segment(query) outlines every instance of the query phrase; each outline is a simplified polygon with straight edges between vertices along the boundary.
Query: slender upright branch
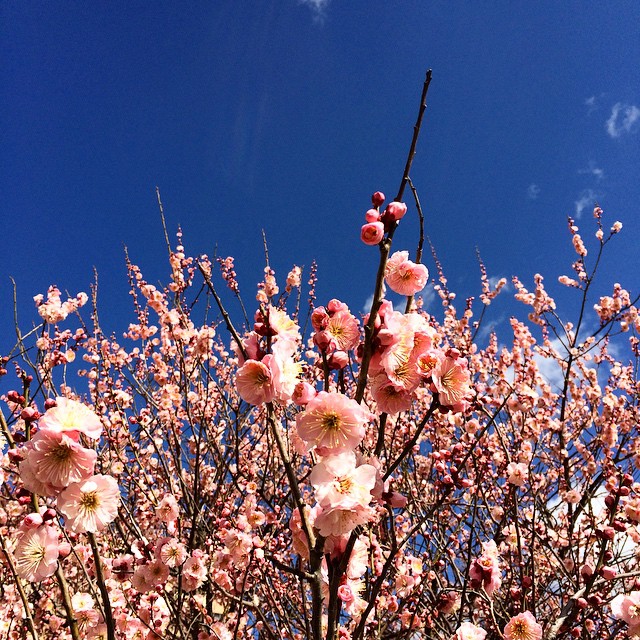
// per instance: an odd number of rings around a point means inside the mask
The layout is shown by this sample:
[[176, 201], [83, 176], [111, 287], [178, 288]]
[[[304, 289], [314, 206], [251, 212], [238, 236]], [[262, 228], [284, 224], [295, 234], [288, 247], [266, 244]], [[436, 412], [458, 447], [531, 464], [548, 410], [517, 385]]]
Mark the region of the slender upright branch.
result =
[[[381, 241], [379, 245], [380, 256], [373, 298], [368, 321], [365, 327], [365, 336], [362, 360], [360, 368], [355, 398], [357, 402], [361, 403], [365, 392], [369, 367], [373, 351], [373, 339], [375, 322], [383, 297], [383, 288], [385, 269], [389, 255], [395, 230], [397, 226], [397, 222], [389, 231], [386, 238]], [[432, 76], [432, 71], [428, 70], [424, 82], [417, 119], [414, 127], [412, 140], [399, 189], [395, 201], [401, 201], [405, 187], [409, 179], [409, 174], [416, 151], [416, 146], [422, 123], [424, 113], [426, 109], [426, 99]]]

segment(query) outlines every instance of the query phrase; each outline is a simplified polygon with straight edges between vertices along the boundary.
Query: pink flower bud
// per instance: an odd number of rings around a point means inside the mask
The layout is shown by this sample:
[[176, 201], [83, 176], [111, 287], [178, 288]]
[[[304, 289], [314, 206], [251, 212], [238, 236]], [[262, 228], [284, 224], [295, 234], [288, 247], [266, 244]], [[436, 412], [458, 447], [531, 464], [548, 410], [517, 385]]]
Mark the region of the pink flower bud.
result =
[[378, 210], [376, 209], [369, 209], [365, 214], [365, 218], [368, 223], [376, 222], [380, 220], [380, 214]]
[[607, 580], [612, 580], [616, 577], [617, 573], [616, 569], [612, 567], [603, 567], [601, 572], [604, 579]]
[[387, 205], [385, 212], [385, 218], [391, 221], [398, 221], [403, 218], [407, 211], [407, 207], [406, 204], [399, 202], [392, 202]]
[[384, 225], [380, 222], [371, 222], [373, 223], [368, 223], [362, 226], [361, 231], [361, 240], [367, 245], [373, 246], [379, 244], [384, 236]]
[[385, 198], [385, 196], [383, 192], [377, 191], [371, 197], [372, 203], [374, 207], [378, 207], [384, 202]]
[[43, 519], [41, 515], [36, 513], [31, 513], [26, 516], [23, 520], [20, 526], [21, 530], [26, 530], [38, 528], [39, 526], [43, 524]]
[[344, 303], [337, 299], [331, 299], [327, 305], [327, 310], [330, 316], [341, 311], [349, 311], [348, 305]]
[[337, 347], [337, 343], [335, 338], [330, 332], [326, 331], [319, 331], [314, 334], [313, 339], [315, 345], [323, 352], [332, 351]]
[[63, 541], [59, 543], [58, 548], [59, 557], [64, 558], [68, 556], [71, 552], [72, 547], [70, 543], [66, 541]]
[[295, 387], [292, 396], [292, 400], [296, 405], [301, 406], [308, 404], [315, 396], [316, 392], [312, 385], [303, 381], [299, 381]]

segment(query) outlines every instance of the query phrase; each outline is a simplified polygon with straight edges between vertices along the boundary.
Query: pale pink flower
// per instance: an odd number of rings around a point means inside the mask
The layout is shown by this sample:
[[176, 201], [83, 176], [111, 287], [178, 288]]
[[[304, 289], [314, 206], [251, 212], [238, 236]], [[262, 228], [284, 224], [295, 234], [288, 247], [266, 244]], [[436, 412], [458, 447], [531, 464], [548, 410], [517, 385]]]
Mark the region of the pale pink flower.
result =
[[357, 347], [360, 340], [360, 333], [358, 321], [348, 310], [341, 310], [330, 316], [326, 329], [336, 340], [339, 350], [348, 351]]
[[339, 454], [325, 457], [313, 469], [308, 480], [314, 488], [317, 501], [324, 508], [352, 508], [360, 506], [368, 506], [372, 499], [371, 491], [376, 484], [376, 471], [375, 467], [365, 464], [356, 467], [356, 457], [354, 451], [345, 451]]
[[57, 568], [59, 554], [58, 533], [54, 528], [48, 525], [42, 525], [35, 528], [30, 528], [21, 532], [18, 541], [14, 554], [16, 571], [21, 578], [34, 582], [38, 582], [54, 574]]
[[65, 527], [74, 533], [85, 532], [99, 532], [117, 517], [120, 496], [120, 492], [117, 482], [113, 477], [104, 475], [95, 475], [82, 482], [72, 484], [57, 497], [57, 506], [66, 518]]
[[630, 636], [640, 636], [640, 591], [633, 591], [628, 594], [620, 594], [611, 601], [611, 607], [614, 617], [622, 620], [628, 624]]
[[266, 363], [248, 359], [238, 371], [236, 377], [236, 385], [241, 398], [250, 404], [258, 405], [263, 403], [270, 402], [274, 399], [275, 392], [273, 386], [272, 371]]
[[342, 536], [351, 532], [356, 527], [370, 521], [375, 512], [369, 507], [357, 506], [351, 509], [335, 508], [322, 508], [315, 520], [314, 526], [318, 529], [321, 535], [325, 537], [330, 536]]
[[470, 383], [470, 373], [469, 373], [466, 360], [462, 358], [447, 356], [436, 364], [432, 370], [432, 379], [433, 385], [438, 393], [440, 404], [444, 406], [449, 406], [457, 409], [462, 405], [471, 392]]
[[457, 630], [451, 640], [485, 640], [486, 635], [486, 631], [470, 622], [463, 622]]
[[410, 392], [397, 388], [387, 377], [383, 372], [374, 378], [372, 383], [371, 392], [373, 397], [376, 402], [378, 411], [390, 414], [396, 414], [407, 410], [411, 407], [412, 397]]
[[505, 640], [541, 640], [542, 636], [542, 626], [538, 623], [532, 613], [528, 611], [524, 611], [516, 616], [512, 617], [505, 627], [504, 632]]
[[68, 432], [69, 436], [77, 440], [78, 434], [82, 433], [91, 439], [99, 439], [102, 432], [102, 424], [99, 417], [90, 409], [80, 402], [62, 397], [57, 397], [55, 406], [47, 410], [38, 421], [38, 428], [56, 432]]
[[174, 538], [170, 539], [159, 548], [159, 553], [157, 555], [161, 561], [169, 567], [177, 567], [183, 564], [186, 560], [188, 555], [185, 545]]
[[161, 521], [166, 522], [172, 522], [179, 516], [179, 506], [176, 498], [171, 494], [165, 494], [156, 508], [156, 513]]
[[78, 482], [89, 477], [93, 474], [97, 458], [97, 454], [94, 450], [83, 447], [63, 432], [58, 432], [44, 429], [37, 432], [30, 443], [30, 448], [25, 460], [32, 469], [37, 480], [46, 485], [52, 485], [59, 489], [66, 488], [71, 482]]
[[509, 483], [519, 487], [523, 486], [527, 480], [528, 476], [528, 464], [511, 462], [507, 467], [507, 478]]
[[425, 265], [415, 263], [409, 260], [407, 251], [395, 252], [388, 261], [385, 268], [385, 281], [392, 291], [402, 295], [410, 296], [420, 291], [426, 286], [428, 279], [428, 271]]
[[332, 393], [321, 391], [306, 406], [305, 411], [297, 414], [296, 419], [298, 435], [307, 443], [309, 448], [316, 447], [321, 456], [339, 452], [345, 449], [354, 449], [361, 441], [365, 434], [365, 425], [371, 418], [371, 414], [362, 407], [355, 401], [339, 393]]
[[281, 402], [287, 402], [291, 399], [298, 381], [302, 368], [301, 363], [294, 360], [294, 357], [297, 351], [297, 343], [289, 339], [283, 338], [277, 340], [272, 348], [272, 356], [268, 361], [272, 376], [272, 383], [275, 398]]
[[373, 246], [379, 244], [384, 236], [384, 226], [382, 222], [378, 221], [372, 221], [374, 222], [369, 222], [362, 226], [361, 231], [361, 240], [367, 245]]
[[471, 583], [474, 588], [484, 588], [485, 592], [490, 596], [501, 586], [502, 578], [499, 564], [497, 544], [492, 540], [483, 544], [483, 554], [473, 562], [470, 568], [469, 575], [471, 579]]

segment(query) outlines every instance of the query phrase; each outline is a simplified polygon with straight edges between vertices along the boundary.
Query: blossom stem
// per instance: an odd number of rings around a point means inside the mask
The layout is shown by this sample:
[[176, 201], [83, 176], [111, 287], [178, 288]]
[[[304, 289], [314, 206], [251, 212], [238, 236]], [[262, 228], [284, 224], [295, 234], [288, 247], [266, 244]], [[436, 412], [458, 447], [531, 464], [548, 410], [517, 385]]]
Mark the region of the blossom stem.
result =
[[97, 580], [103, 603], [104, 615], [105, 622], [107, 626], [107, 636], [108, 640], [115, 640], [115, 629], [113, 616], [109, 596], [104, 577], [99, 550], [93, 533], [87, 532], [88, 537], [93, 555]]

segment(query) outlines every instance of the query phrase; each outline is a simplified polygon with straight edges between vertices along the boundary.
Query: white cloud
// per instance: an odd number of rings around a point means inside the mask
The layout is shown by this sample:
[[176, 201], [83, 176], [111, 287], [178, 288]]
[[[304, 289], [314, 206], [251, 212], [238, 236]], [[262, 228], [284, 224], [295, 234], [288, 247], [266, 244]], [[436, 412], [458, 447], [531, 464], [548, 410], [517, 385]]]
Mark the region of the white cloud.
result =
[[613, 138], [618, 138], [624, 133], [631, 133], [637, 129], [637, 125], [640, 121], [640, 108], [634, 105], [618, 102], [612, 108], [611, 114], [610, 118], [606, 121], [605, 126], [608, 134]]
[[596, 166], [595, 162], [591, 160], [588, 165], [588, 167], [584, 169], [580, 169], [578, 172], [579, 174], [586, 175], [585, 174], [594, 176], [598, 182], [604, 178], [604, 171]]
[[593, 208], [595, 204], [599, 197], [597, 193], [591, 189], [587, 189], [582, 191], [579, 197], [575, 202], [575, 215], [578, 220], [581, 216], [585, 209], [589, 208]]
[[540, 193], [540, 187], [532, 182], [527, 189], [527, 197], [533, 200], [537, 199]]
[[312, 12], [314, 17], [314, 21], [321, 23], [323, 22], [326, 16], [326, 12], [330, 2], [330, 0], [298, 0], [298, 4], [304, 5], [310, 8]]

